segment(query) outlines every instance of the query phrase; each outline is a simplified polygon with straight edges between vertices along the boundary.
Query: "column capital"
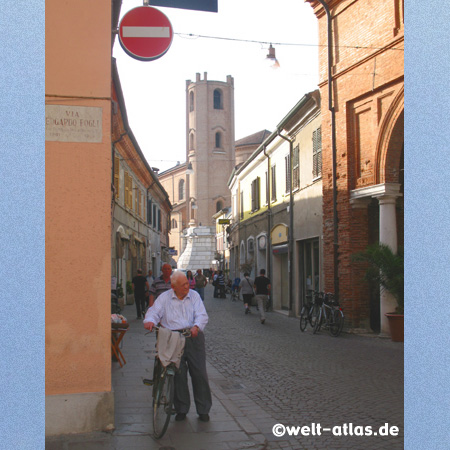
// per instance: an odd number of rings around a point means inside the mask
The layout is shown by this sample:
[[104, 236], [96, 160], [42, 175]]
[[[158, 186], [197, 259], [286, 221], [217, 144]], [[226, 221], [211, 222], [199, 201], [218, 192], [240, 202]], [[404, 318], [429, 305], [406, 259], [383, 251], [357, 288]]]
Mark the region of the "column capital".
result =
[[352, 204], [362, 199], [367, 198], [376, 198], [391, 197], [395, 199], [403, 195], [400, 193], [400, 189], [401, 185], [398, 183], [381, 183], [383, 184], [374, 185], [352, 190], [350, 193], [350, 201]]

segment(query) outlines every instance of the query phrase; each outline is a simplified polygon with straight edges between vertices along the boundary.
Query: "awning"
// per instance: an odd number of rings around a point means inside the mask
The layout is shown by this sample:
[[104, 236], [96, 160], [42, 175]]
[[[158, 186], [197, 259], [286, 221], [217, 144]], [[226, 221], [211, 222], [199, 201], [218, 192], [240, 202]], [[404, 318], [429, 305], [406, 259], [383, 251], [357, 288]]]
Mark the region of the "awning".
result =
[[283, 244], [285, 245], [281, 245], [272, 247], [272, 250], [273, 254], [284, 254], [288, 253], [289, 249], [288, 244]]

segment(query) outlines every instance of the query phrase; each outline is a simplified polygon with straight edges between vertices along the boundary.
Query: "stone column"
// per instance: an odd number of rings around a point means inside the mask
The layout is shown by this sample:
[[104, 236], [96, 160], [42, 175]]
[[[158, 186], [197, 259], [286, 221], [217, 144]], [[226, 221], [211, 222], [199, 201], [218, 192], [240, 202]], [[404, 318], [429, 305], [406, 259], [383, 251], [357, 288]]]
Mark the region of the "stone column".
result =
[[[397, 235], [396, 212], [396, 196], [386, 195], [378, 197], [380, 212], [380, 226], [379, 237], [380, 243], [388, 245], [395, 253], [397, 250]], [[385, 314], [395, 311], [397, 304], [396, 299], [388, 292], [382, 289], [380, 297], [381, 330], [380, 335], [390, 335], [388, 320]]]

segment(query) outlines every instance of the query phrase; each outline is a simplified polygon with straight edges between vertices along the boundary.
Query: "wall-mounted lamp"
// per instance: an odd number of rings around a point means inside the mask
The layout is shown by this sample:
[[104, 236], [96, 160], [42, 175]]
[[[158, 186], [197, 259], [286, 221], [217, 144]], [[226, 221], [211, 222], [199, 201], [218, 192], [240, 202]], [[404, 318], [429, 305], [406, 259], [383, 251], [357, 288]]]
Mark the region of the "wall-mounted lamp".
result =
[[268, 62], [269, 66], [275, 69], [280, 67], [280, 65], [275, 55], [275, 48], [270, 43], [269, 52], [266, 57], [266, 61]]
[[193, 209], [198, 209], [198, 207], [196, 203], [196, 198], [194, 197], [190, 197], [191, 207]]
[[189, 162], [187, 167], [186, 172], [187, 175], [191, 175], [195, 173], [194, 172], [193, 167], [191, 162]]

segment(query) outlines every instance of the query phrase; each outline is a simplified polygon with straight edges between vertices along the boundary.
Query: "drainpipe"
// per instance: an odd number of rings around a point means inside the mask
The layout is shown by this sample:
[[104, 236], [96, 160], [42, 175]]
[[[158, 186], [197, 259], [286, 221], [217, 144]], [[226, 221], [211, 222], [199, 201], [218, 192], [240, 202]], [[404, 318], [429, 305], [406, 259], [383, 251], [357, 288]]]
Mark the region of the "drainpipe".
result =
[[[268, 173], [267, 183], [268, 195], [268, 214], [267, 237], [266, 242], [268, 259], [267, 257], [267, 276], [270, 280], [271, 277], [272, 259], [271, 233], [272, 223], [271, 200], [271, 175], [270, 158], [266, 151], [266, 145], [263, 144], [263, 152], [267, 159]], [[273, 307], [273, 303], [271, 301], [272, 305]]]
[[294, 210], [293, 208], [294, 204], [293, 200], [292, 183], [292, 176], [293, 144], [293, 140], [281, 134], [280, 129], [277, 129], [278, 136], [285, 140], [289, 142], [289, 151], [290, 159], [289, 170], [290, 190], [289, 213], [289, 228], [288, 257], [289, 287], [289, 315], [292, 316], [293, 314], [293, 273], [292, 269], [293, 265], [294, 249], [293, 228], [294, 230]]
[[327, 29], [328, 51], [328, 92], [329, 110], [331, 113], [331, 128], [332, 150], [332, 177], [333, 199], [333, 232], [334, 230], [333, 243], [334, 269], [334, 293], [336, 300], [339, 300], [339, 272], [338, 268], [339, 262], [338, 249], [339, 251], [338, 236], [338, 223], [337, 200], [337, 179], [336, 175], [337, 169], [336, 156], [337, 152], [336, 145], [336, 128], [335, 109], [333, 105], [333, 87], [332, 80], [333, 50], [332, 21], [330, 10], [324, 0], [317, 0], [323, 7], [327, 15]]

